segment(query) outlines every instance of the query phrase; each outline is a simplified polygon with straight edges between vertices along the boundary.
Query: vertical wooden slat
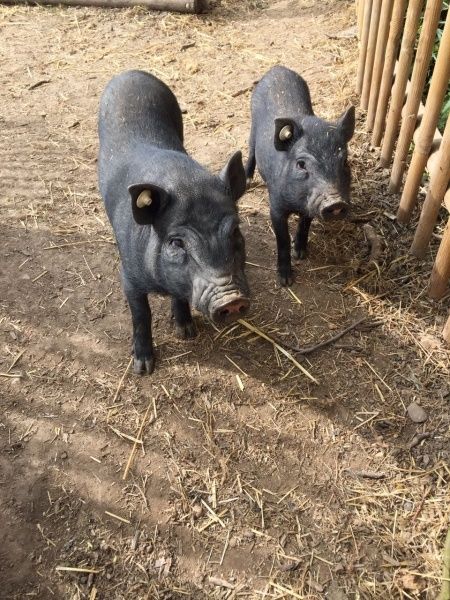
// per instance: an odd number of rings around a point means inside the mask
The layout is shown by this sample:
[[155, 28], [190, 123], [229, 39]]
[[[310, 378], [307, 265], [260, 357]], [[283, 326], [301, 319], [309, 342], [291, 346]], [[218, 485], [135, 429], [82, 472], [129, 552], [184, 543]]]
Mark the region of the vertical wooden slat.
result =
[[357, 5], [356, 9], [357, 13], [358, 37], [359, 40], [361, 40], [363, 23], [364, 17], [364, 0], [357, 0]]
[[398, 133], [402, 107], [404, 102], [405, 91], [413, 55], [417, 31], [418, 23], [423, 4], [423, 0], [409, 0], [409, 2], [399, 58], [398, 68], [396, 74], [389, 111], [384, 138], [381, 151], [380, 165], [385, 168], [390, 162], [396, 138]]
[[382, 77], [376, 111], [372, 137], [372, 146], [379, 146], [382, 138], [385, 122], [389, 98], [392, 88], [394, 68], [403, 29], [405, 12], [407, 4], [407, 0], [395, 0], [392, 15]]
[[445, 341], [450, 345], [450, 312], [449, 315], [443, 330], [442, 334]]
[[422, 120], [419, 129], [414, 151], [402, 195], [396, 219], [404, 224], [409, 221], [413, 209], [417, 201], [418, 190], [431, 148], [445, 93], [447, 89], [450, 75], [450, 13], [448, 13], [433, 73]]
[[363, 86], [362, 88], [360, 105], [363, 110], [367, 110], [372, 79], [372, 74], [374, 62], [380, 16], [382, 4], [382, 0], [373, 0], [373, 4], [371, 18], [366, 60], [364, 72]]
[[450, 118], [448, 118], [441, 143], [439, 151], [437, 168], [435, 168], [431, 178], [428, 192], [426, 196], [411, 248], [411, 253], [420, 258], [424, 256], [434, 228], [441, 204], [449, 182], [450, 174]]
[[408, 152], [416, 124], [417, 114], [421, 99], [433, 47], [442, 6], [442, 0], [428, 0], [425, 11], [423, 24], [415, 59], [410, 88], [406, 103], [404, 116], [401, 127], [390, 178], [389, 191], [393, 193], [398, 192], [402, 181], [402, 177], [405, 169]]
[[376, 47], [370, 92], [366, 125], [369, 132], [373, 127], [379, 92], [382, 73], [383, 69], [386, 50], [386, 46], [393, 6], [393, 0], [383, 0]]
[[367, 52], [368, 39], [369, 35], [372, 9], [372, 0], [364, 0], [364, 14], [361, 37], [361, 42], [358, 65], [356, 90], [359, 95], [362, 90], [364, 75]]
[[447, 290], [450, 277], [450, 218], [449, 218], [438, 250], [430, 279], [428, 294], [433, 299], [439, 299], [443, 297]]

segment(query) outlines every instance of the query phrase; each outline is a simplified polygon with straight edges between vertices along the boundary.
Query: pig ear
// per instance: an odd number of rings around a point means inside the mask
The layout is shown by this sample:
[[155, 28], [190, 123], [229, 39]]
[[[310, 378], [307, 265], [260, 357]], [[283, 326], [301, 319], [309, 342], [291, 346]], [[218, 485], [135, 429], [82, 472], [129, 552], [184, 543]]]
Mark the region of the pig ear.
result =
[[246, 178], [242, 160], [242, 155], [241, 151], [237, 151], [232, 156], [220, 174], [221, 179], [226, 185], [230, 189], [233, 200], [236, 201], [243, 195], [246, 189]]
[[158, 213], [163, 206], [167, 201], [168, 197], [167, 193], [161, 188], [152, 184], [136, 184], [128, 187], [131, 198], [133, 216], [136, 222], [141, 225], [149, 224], [153, 224]]
[[337, 127], [342, 131], [345, 141], [348, 143], [353, 136], [355, 127], [355, 106], [350, 106], [337, 121]]
[[275, 118], [275, 124], [274, 145], [277, 151], [287, 151], [290, 147], [293, 141], [298, 138], [301, 133], [297, 124], [292, 119], [286, 118]]

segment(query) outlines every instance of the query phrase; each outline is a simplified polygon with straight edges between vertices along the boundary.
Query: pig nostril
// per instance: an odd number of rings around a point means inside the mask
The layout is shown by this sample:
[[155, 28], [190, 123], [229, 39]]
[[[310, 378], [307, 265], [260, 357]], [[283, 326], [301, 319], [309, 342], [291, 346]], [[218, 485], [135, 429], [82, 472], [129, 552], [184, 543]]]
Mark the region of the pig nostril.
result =
[[333, 217], [338, 217], [345, 216], [345, 215], [347, 211], [346, 207], [341, 205], [341, 206], [332, 205], [325, 208], [324, 209], [322, 214], [325, 216], [325, 215]]
[[214, 318], [218, 320], [223, 322], [227, 322], [230, 320], [234, 320], [243, 316], [247, 312], [249, 305], [248, 301], [239, 299], [230, 302], [217, 308], [214, 314]]

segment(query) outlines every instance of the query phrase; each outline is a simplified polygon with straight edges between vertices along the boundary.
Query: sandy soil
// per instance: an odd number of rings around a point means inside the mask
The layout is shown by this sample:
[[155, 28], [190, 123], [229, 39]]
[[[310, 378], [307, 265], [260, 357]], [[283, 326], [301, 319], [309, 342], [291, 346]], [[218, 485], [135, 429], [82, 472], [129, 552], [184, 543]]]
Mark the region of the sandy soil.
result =
[[[199, 316], [197, 339], [182, 343], [174, 337], [167, 298], [152, 298], [158, 365], [152, 377], [125, 376], [130, 354], [130, 316], [120, 289], [117, 252], [96, 186], [96, 114], [100, 92], [114, 73], [134, 67], [152, 71], [172, 87], [184, 109], [187, 148], [199, 160], [217, 172], [236, 148], [246, 153], [251, 86], [271, 66], [279, 62], [299, 71], [309, 82], [316, 113], [331, 120], [353, 101], [357, 40], [334, 36], [355, 23], [353, 2], [273, 1], [216, 2], [211, 14], [199, 17], [125, 10], [0, 7], [2, 86], [0, 90], [1, 331], [0, 504], [0, 597], [7, 599], [281, 598], [334, 599], [435, 598], [440, 587], [442, 545], [449, 523], [449, 354], [439, 335], [447, 316], [449, 296], [437, 304], [426, 299], [426, 284], [438, 240], [421, 264], [407, 255], [414, 226], [402, 230], [391, 218], [398, 200], [386, 193], [387, 172], [379, 171], [361, 119], [351, 146], [356, 222], [312, 226], [310, 258], [298, 265], [292, 292], [276, 286], [274, 244], [264, 187], [259, 179], [240, 203], [253, 297], [251, 324], [280, 341], [303, 346], [322, 340], [360, 319], [366, 319], [340, 340], [298, 361], [320, 382], [316, 386], [268, 343], [238, 324], [220, 333]], [[378, 266], [367, 262], [368, 246], [361, 224], [369, 221], [385, 242]], [[414, 424], [405, 410], [414, 399], [426, 410], [426, 423]], [[126, 481], [123, 473], [148, 407], [142, 438]], [[60, 571], [59, 567], [80, 568], [86, 572]]]

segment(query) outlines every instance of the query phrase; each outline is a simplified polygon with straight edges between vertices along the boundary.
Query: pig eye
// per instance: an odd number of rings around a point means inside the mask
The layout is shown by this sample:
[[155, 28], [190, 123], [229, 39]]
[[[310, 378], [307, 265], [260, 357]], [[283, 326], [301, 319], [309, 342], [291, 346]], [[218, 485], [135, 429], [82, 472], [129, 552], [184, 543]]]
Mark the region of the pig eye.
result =
[[296, 165], [298, 169], [302, 171], [306, 171], [306, 164], [304, 160], [298, 160]]
[[170, 246], [175, 248], [184, 249], [184, 241], [179, 238], [172, 238], [169, 242]]

